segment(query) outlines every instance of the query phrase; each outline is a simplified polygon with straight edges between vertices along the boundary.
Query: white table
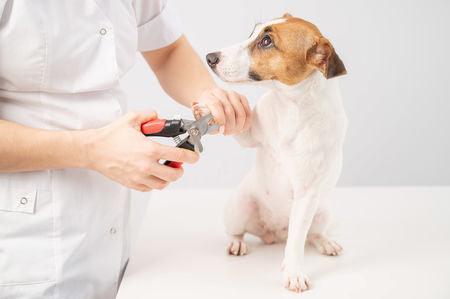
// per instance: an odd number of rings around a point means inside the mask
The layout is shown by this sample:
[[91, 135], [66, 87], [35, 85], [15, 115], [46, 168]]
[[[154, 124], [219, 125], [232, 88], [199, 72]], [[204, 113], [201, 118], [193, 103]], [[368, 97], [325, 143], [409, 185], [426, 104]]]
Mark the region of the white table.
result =
[[335, 193], [333, 200], [335, 216], [339, 223], [336, 237], [344, 247], [344, 253], [338, 257], [321, 256], [312, 248], [306, 249], [306, 270], [312, 281], [312, 290], [299, 294], [288, 292], [282, 288], [280, 267], [283, 253], [283, 244], [264, 245], [254, 237], [246, 236], [250, 248], [249, 255], [242, 257], [227, 256], [226, 251], [227, 243], [222, 220], [223, 206], [231, 191], [226, 190], [171, 190], [155, 193], [149, 204], [141, 230], [117, 298], [122, 299], [202, 298], [229, 299], [252, 298], [324, 298], [329, 299], [352, 298], [358, 299], [375, 298], [450, 298], [450, 187], [384, 188], [357, 187], [353, 188], [339, 188]]

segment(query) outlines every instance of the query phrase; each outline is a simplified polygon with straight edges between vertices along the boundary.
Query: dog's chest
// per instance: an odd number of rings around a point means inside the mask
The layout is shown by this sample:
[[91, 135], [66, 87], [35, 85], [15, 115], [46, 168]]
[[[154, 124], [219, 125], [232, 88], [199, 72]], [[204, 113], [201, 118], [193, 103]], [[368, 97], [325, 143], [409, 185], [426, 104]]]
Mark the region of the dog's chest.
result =
[[323, 123], [324, 117], [323, 108], [316, 104], [306, 105], [301, 105], [292, 101], [286, 100], [279, 102], [275, 97], [268, 100], [258, 112], [263, 114], [263, 130], [266, 137], [266, 146], [270, 147], [275, 152], [284, 154], [297, 153], [311, 147], [311, 146], [319, 143], [324, 134], [323, 130], [324, 126]]
[[277, 132], [276, 137], [273, 141], [281, 147], [288, 147], [293, 143], [294, 143], [302, 129], [302, 121], [300, 112], [297, 106], [292, 104], [290, 105], [286, 105], [277, 111], [276, 120], [277, 118]]

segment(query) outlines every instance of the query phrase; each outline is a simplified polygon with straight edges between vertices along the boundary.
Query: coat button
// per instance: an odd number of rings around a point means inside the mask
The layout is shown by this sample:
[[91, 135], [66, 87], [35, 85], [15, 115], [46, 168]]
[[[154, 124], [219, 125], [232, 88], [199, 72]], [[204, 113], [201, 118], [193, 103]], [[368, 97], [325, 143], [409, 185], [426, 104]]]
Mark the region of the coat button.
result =
[[117, 231], [116, 228], [115, 229], [114, 227], [110, 229], [110, 233], [112, 234], [116, 234]]
[[26, 197], [22, 197], [20, 200], [20, 204], [25, 205], [28, 203], [28, 199]]
[[101, 28], [100, 30], [100, 34], [102, 35], [106, 35], [107, 31], [105, 28]]

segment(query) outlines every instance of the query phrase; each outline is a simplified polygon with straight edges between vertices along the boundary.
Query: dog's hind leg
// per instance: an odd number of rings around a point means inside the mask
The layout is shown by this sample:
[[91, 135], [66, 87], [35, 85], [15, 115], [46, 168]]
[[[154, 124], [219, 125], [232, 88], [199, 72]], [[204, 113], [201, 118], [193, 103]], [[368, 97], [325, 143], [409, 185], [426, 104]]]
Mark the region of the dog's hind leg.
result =
[[335, 256], [340, 254], [343, 249], [339, 243], [334, 240], [330, 239], [327, 235], [327, 231], [332, 219], [331, 210], [328, 202], [324, 202], [318, 209], [313, 219], [307, 238], [309, 243], [319, 250], [322, 254]]
[[239, 256], [246, 255], [248, 252], [248, 246], [243, 240], [244, 233], [239, 235], [229, 235], [230, 243], [227, 249], [227, 252], [231, 255]]

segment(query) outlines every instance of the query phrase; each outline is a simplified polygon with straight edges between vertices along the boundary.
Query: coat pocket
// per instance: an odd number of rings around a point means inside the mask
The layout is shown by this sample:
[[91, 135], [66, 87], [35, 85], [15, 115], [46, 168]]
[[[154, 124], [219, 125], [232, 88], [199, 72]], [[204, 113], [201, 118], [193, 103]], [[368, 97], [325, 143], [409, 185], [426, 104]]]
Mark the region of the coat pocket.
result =
[[34, 283], [48, 282], [54, 280], [55, 275], [54, 252], [53, 205], [50, 191], [28, 186], [19, 187], [20, 184], [13, 184], [14, 186], [1, 184], [0, 189], [0, 286], [11, 285], [36, 284]]

